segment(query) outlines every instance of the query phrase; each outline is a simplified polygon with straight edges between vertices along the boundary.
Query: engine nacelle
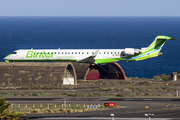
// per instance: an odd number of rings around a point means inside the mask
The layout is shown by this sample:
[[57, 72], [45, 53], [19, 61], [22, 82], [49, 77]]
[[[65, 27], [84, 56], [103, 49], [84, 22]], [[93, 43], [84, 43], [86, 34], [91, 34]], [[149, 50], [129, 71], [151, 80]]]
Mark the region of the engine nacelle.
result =
[[141, 53], [142, 52], [138, 49], [130, 48], [125, 48], [124, 53], [126, 55], [133, 55]]

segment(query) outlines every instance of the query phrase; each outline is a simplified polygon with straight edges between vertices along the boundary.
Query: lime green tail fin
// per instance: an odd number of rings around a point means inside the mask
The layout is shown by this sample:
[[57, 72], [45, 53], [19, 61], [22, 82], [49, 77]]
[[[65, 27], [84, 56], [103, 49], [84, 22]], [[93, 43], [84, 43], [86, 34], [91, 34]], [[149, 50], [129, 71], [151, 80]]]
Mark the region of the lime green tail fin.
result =
[[141, 52], [147, 52], [157, 49], [161, 50], [161, 49], [165, 43], [167, 39], [168, 40], [177, 40], [167, 36], [157, 36], [153, 42], [144, 50]]
[[156, 57], [160, 55], [162, 55], [162, 53], [160, 53], [160, 51], [165, 43], [167, 39], [168, 40], [177, 40], [167, 36], [157, 36], [153, 42], [146, 48], [144, 48], [138, 56], [134, 57], [131, 58], [131, 60], [139, 61], [140, 60], [144, 60], [149, 58]]

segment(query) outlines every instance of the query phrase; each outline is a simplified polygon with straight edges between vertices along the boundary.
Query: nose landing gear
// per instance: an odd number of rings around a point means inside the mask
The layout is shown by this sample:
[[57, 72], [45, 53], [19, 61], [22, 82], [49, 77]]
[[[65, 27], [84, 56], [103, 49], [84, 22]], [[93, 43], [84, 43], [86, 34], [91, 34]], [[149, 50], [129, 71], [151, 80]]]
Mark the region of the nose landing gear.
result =
[[14, 67], [14, 63], [12, 61], [11, 63], [11, 67]]

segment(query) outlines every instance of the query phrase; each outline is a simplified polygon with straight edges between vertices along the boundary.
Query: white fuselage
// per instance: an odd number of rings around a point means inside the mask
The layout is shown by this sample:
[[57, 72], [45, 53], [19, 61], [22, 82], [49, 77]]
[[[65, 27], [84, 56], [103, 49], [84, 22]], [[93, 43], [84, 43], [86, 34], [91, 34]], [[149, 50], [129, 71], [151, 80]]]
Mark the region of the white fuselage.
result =
[[[94, 55], [96, 53], [97, 49], [23, 49], [25, 50], [21, 49], [23, 50], [17, 50], [13, 52], [14, 53], [6, 57], [6, 60], [13, 61], [77, 61], [81, 62], [81, 60], [82, 60], [89, 57]], [[120, 55], [123, 50], [124, 52], [124, 49], [99, 49], [96, 56], [95, 55], [94, 59], [99, 59], [116, 58], [120, 58]]]
[[133, 48], [117, 49], [31, 49], [17, 50], [15, 51], [11, 54], [5, 57], [4, 58], [6, 62], [23, 61], [70, 61], [86, 63], [95, 64], [107, 63], [114, 62], [122, 60], [127, 61], [138, 61], [147, 59], [161, 55], [162, 53], [160, 55], [160, 51], [167, 40], [175, 40], [170, 37], [166, 36], [157, 36], [153, 42], [146, 48], [137, 49]]

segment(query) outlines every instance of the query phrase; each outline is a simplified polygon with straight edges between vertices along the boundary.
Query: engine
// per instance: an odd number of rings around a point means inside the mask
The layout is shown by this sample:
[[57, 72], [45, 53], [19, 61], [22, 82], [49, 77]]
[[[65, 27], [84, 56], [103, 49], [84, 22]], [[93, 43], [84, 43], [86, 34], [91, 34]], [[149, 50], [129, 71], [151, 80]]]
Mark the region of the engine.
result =
[[126, 55], [135, 55], [141, 53], [141, 50], [132, 48], [125, 48], [124, 53]]

